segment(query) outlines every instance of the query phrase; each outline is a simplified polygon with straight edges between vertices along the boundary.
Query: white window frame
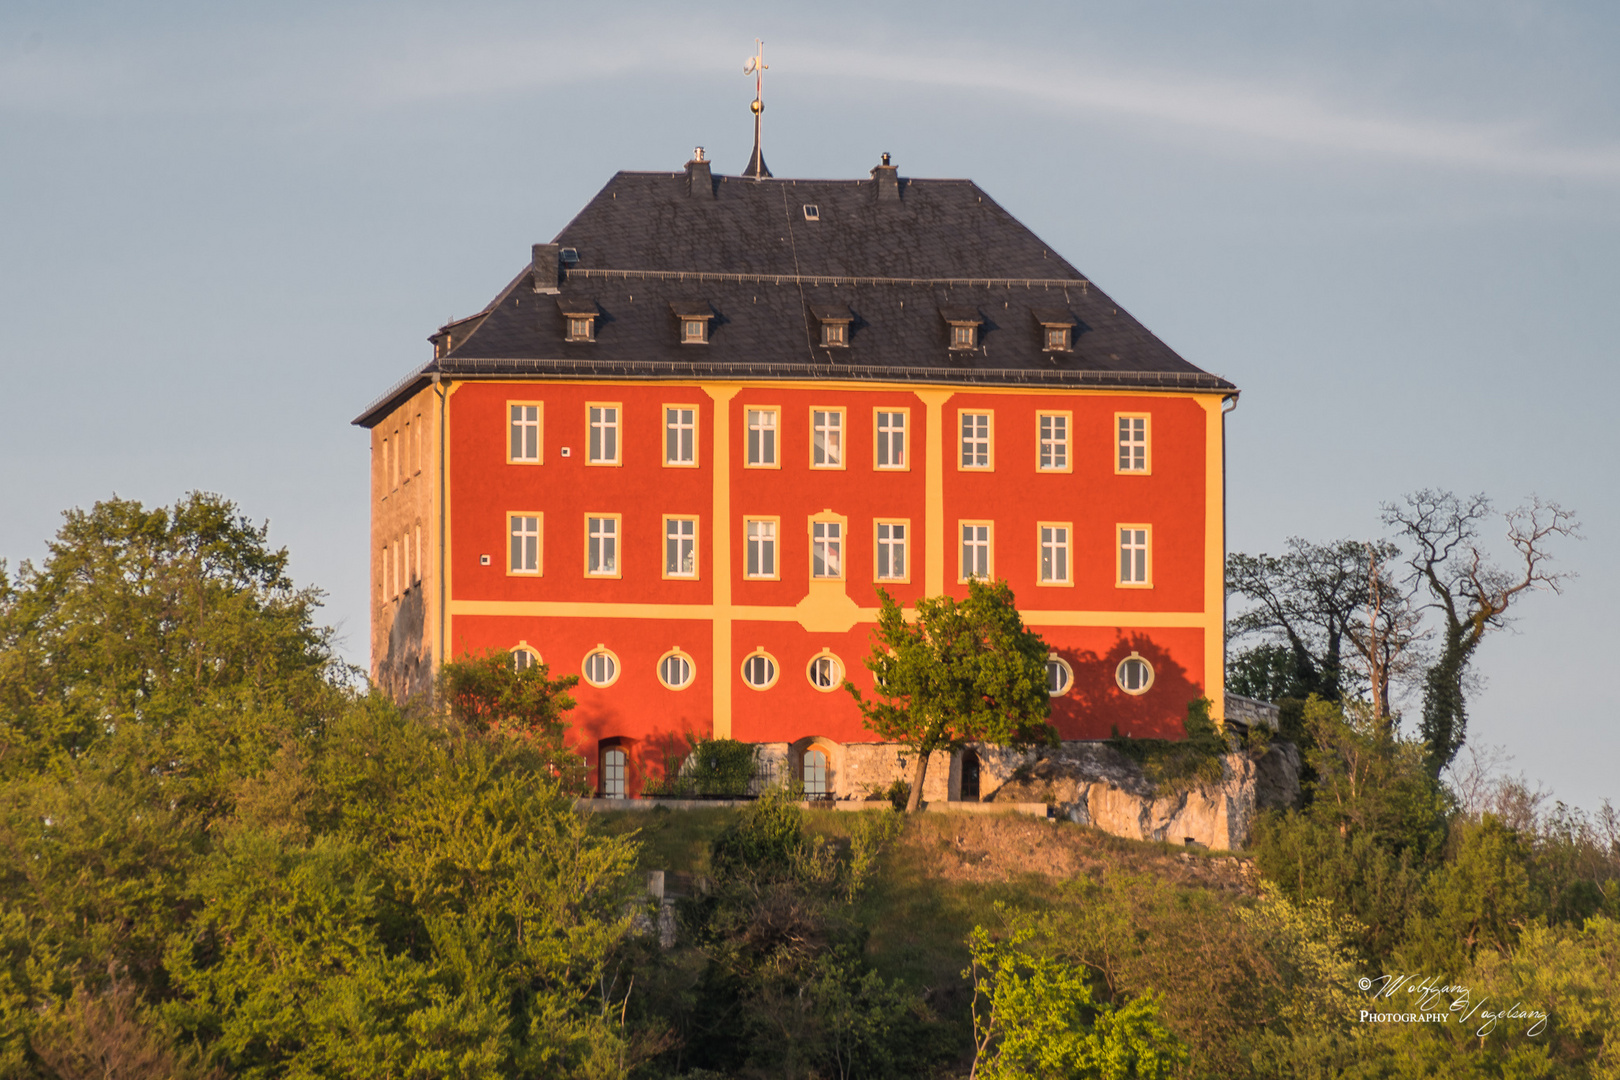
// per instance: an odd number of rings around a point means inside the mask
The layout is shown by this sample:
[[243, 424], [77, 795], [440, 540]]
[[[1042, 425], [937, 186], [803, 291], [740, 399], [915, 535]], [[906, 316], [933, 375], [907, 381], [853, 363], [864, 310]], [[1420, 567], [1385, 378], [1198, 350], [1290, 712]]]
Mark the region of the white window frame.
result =
[[[1114, 413], [1115, 446], [1114, 471], [1117, 475], [1151, 476], [1151, 415], [1146, 413], [1121, 413]], [[1140, 423], [1140, 438], [1135, 437], [1138, 433], [1134, 427]], [[1132, 430], [1125, 430], [1125, 424], [1132, 424]]]
[[[506, 516], [507, 522], [507, 572], [509, 576], [543, 576], [543, 511], [509, 511]], [[525, 545], [520, 555], [513, 545], [521, 538]], [[531, 545], [533, 559], [529, 558]], [[532, 530], [527, 524], [533, 522]]]
[[[1044, 473], [1070, 473], [1073, 469], [1073, 415], [1071, 411], [1044, 410], [1037, 412], [1036, 427], [1037, 471]], [[1062, 435], [1058, 436], [1057, 429], [1061, 422]]]
[[[623, 673], [623, 666], [617, 654], [602, 643], [599, 643], [582, 658], [580, 666], [582, 681], [588, 685], [600, 689], [608, 688], [615, 684]], [[605, 655], [611, 666], [611, 671], [605, 681], [598, 681], [591, 671], [590, 661], [599, 654]]]
[[544, 663], [541, 654], [525, 640], [521, 640], [509, 650], [513, 663], [514, 670], [520, 672], [534, 665]]
[[[810, 561], [810, 576], [812, 580], [841, 580], [845, 578], [847, 523], [846, 519], [829, 516], [818, 516], [812, 518], [809, 524], [811, 542]], [[818, 556], [824, 569], [836, 564], [836, 573], [816, 573]]]
[[1037, 564], [1039, 585], [1073, 587], [1073, 526], [1071, 522], [1043, 522], [1037, 522]]
[[[699, 536], [699, 518], [695, 515], [663, 515], [664, 550], [662, 563], [664, 579], [696, 580], [700, 577], [698, 540]], [[679, 547], [685, 546], [691, 567], [690, 571], [677, 570], [672, 572], [669, 568], [672, 543], [677, 545], [677, 560], [679, 560]], [[679, 528], [690, 525], [689, 530]]]
[[507, 405], [508, 427], [507, 450], [507, 464], [536, 465], [541, 464], [543, 459], [543, 402], [508, 400]]
[[[1055, 698], [1064, 696], [1074, 689], [1075, 681], [1073, 668], [1067, 660], [1054, 651], [1049, 653], [1046, 663], [1047, 667], [1047, 692], [1050, 697]], [[1051, 686], [1051, 676], [1054, 665], [1063, 672], [1064, 684], [1061, 689], [1053, 690]]]
[[[909, 441], [910, 427], [910, 408], [881, 406], [873, 408], [873, 469], [880, 471], [910, 471]], [[898, 461], [894, 461], [896, 441], [899, 447]], [[885, 456], [890, 459], [889, 463], [884, 463]], [[894, 424], [898, 416], [898, 427]]]
[[[663, 405], [664, 427], [664, 467], [696, 468], [699, 464], [699, 422], [700, 410], [697, 405], [676, 403]], [[673, 456], [671, 442], [674, 438]]]
[[[973, 410], [963, 409], [957, 413], [958, 445], [958, 471], [994, 471], [994, 410]], [[973, 458], [977, 458], [979, 449], [983, 452], [984, 462], [970, 461], [970, 447], [974, 448], [971, 452]], [[982, 426], [976, 423], [971, 437], [967, 428], [970, 420], [983, 422]]]
[[[678, 692], [690, 688], [695, 682], [697, 667], [695, 660], [677, 645], [659, 658], [655, 671], [658, 681], [667, 689]], [[686, 665], [686, 678], [684, 682], [676, 683], [667, 678], [666, 664], [672, 660], [679, 660]]]
[[[623, 549], [622, 514], [598, 512], [587, 512], [584, 516], [584, 576], [588, 578], [618, 579], [623, 577]], [[593, 556], [598, 567], [605, 565], [610, 551], [612, 568], [592, 570]]]
[[601, 797], [605, 799], [622, 800], [628, 798], [629, 756], [624, 745], [616, 743], [600, 747], [600, 763]]
[[[744, 407], [743, 414], [745, 439], [744, 444], [744, 468], [777, 469], [781, 468], [781, 409], [777, 406], [750, 405]], [[760, 456], [756, 461], [755, 455], [756, 447]], [[770, 451], [769, 455], [764, 454], [766, 449]], [[755, 437], [758, 432], [757, 447]]]
[[[812, 657], [806, 666], [806, 677], [813, 688], [822, 693], [831, 693], [841, 689], [846, 673], [846, 669], [841, 659], [832, 653], [829, 648], [823, 648], [821, 652]], [[825, 685], [818, 681], [818, 673], [830, 665], [832, 674], [831, 682]]]
[[1115, 546], [1116, 588], [1152, 588], [1152, 525], [1140, 523], [1120, 523], [1115, 526]]
[[[811, 439], [810, 444], [810, 468], [821, 470], [842, 470], [847, 468], [848, 450], [848, 434], [847, 411], [844, 407], [811, 407], [810, 412]], [[836, 443], [836, 454], [829, 454], [825, 448], [831, 443]]]
[[[994, 581], [994, 544], [995, 524], [992, 520], [964, 519], [958, 522], [957, 534], [958, 538], [959, 568], [958, 583], [964, 583], [974, 578], [985, 581]], [[970, 546], [976, 549], [983, 547], [985, 555], [985, 570], [983, 574], [969, 573], [968, 550]], [[964, 531], [970, 528], [984, 530], [983, 536], [968, 537]]]
[[[766, 691], [775, 686], [781, 677], [781, 666], [774, 657], [761, 646], [746, 655], [739, 666], [739, 676], [745, 686], [758, 691]], [[757, 659], [761, 659], [769, 665], [770, 675], [767, 681], [757, 684], [751, 681], [748, 676], [750, 664]]]
[[[744, 556], [743, 567], [745, 580], [779, 580], [781, 575], [780, 518], [776, 516], [744, 516]], [[749, 565], [760, 566], [764, 561], [762, 557], [768, 549], [770, 558], [771, 572], [750, 572]], [[755, 526], [768, 528], [769, 536], [763, 535], [765, 528], [756, 530]], [[756, 559], [756, 546], [760, 557]]]
[[[1124, 659], [1116, 666], [1115, 673], [1116, 686], [1123, 692], [1132, 696], [1139, 696], [1149, 691], [1154, 683], [1156, 673], [1152, 664], [1137, 652], [1133, 651], [1129, 656]], [[1139, 664], [1146, 670], [1146, 680], [1138, 687], [1133, 689], [1128, 686], [1125, 675], [1127, 666], [1134, 662]]]
[[[623, 413], [622, 402], [586, 402], [587, 431], [586, 436], [586, 465], [616, 467], [622, 465], [623, 439]], [[613, 453], [610, 457], [602, 453], [607, 442], [611, 442]]]
[[[874, 524], [874, 558], [873, 567], [874, 581], [881, 583], [909, 583], [911, 576], [910, 538], [911, 534], [910, 519], [895, 518], [891, 519], [875, 519]], [[894, 558], [898, 551], [901, 568], [901, 573], [894, 573]], [[884, 573], [885, 561], [888, 565], [889, 573]], [[895, 530], [901, 533], [896, 537]]]

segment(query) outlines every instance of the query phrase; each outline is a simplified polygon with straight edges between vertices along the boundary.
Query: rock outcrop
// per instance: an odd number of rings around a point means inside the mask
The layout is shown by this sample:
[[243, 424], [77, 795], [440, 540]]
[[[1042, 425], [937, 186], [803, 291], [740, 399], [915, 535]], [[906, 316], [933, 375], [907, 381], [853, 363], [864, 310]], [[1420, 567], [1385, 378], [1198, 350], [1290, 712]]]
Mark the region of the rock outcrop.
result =
[[1293, 744], [1276, 744], [1260, 755], [1232, 752], [1221, 759], [1222, 781], [1212, 784], [1191, 782], [1155, 787], [1135, 761], [1104, 744], [1073, 742], [1042, 753], [1015, 766], [1000, 785], [984, 795], [985, 802], [1047, 802], [1057, 815], [1124, 837], [1201, 845], [1212, 849], [1241, 850], [1249, 844], [1256, 815], [1264, 809], [1296, 807], [1300, 796], [1300, 757]]

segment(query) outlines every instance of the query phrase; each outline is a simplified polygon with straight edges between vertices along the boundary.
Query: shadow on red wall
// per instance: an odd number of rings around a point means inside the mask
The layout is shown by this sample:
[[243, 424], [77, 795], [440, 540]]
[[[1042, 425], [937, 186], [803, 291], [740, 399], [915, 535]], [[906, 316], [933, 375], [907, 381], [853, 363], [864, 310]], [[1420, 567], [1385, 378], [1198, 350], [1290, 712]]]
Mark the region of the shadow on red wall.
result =
[[[1101, 654], [1091, 650], [1057, 650], [1073, 669], [1074, 684], [1069, 693], [1053, 700], [1051, 721], [1064, 739], [1103, 739], [1115, 733], [1140, 738], [1184, 739], [1187, 704], [1202, 695], [1202, 690], [1168, 651], [1144, 634], [1120, 634], [1108, 652]], [[1152, 666], [1153, 679], [1145, 693], [1131, 694], [1120, 687], [1117, 674], [1121, 664], [1134, 654]]]

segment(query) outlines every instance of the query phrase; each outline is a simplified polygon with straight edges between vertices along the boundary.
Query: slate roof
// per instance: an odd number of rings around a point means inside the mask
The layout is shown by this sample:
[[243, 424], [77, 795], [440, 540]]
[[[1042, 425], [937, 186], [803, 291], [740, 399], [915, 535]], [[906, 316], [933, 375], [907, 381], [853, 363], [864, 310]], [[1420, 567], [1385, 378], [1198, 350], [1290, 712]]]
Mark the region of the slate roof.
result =
[[[450, 378], [540, 377], [806, 379], [912, 381], [936, 384], [1012, 384], [1235, 392], [1236, 387], [1181, 358], [969, 180], [905, 179], [843, 181], [711, 177], [704, 162], [677, 173], [620, 172], [609, 182], [535, 259], [481, 313], [443, 326], [433, 337], [441, 355], [407, 375], [353, 422], [370, 427], [437, 374]], [[707, 344], [682, 343], [676, 313], [707, 308], [713, 312]], [[1041, 324], [1061, 320], [1066, 312], [1074, 324], [1072, 352], [1042, 352]], [[965, 312], [980, 318], [977, 350], [950, 350], [949, 320]], [[848, 347], [822, 348], [819, 317], [829, 310], [848, 311]], [[565, 341], [565, 313], [596, 311], [594, 342]], [[806, 219], [806, 205], [818, 207], [818, 220]]]

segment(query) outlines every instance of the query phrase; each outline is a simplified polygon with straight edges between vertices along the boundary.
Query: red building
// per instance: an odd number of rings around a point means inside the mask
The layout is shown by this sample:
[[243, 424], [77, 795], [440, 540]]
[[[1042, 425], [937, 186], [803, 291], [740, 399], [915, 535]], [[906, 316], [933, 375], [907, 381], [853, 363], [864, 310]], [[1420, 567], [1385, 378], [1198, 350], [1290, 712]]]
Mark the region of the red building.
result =
[[902, 179], [886, 160], [864, 181], [814, 181], [714, 176], [702, 159], [675, 173], [620, 173], [479, 313], [439, 329], [433, 355], [355, 420], [371, 431], [373, 466], [372, 676], [400, 696], [427, 688], [439, 659], [496, 647], [581, 677], [572, 732], [610, 794], [628, 793], [688, 733], [783, 745], [789, 767], [847, 796], [874, 759], [853, 750], [872, 741], [840, 679], [863, 683], [880, 587], [906, 603], [924, 595], [963, 594], [972, 575], [1008, 580], [1026, 622], [1051, 644], [1052, 720], [1064, 739], [1180, 735], [1189, 700], [1223, 698], [1223, 411], [1237, 389], [1183, 360], [969, 181]]

